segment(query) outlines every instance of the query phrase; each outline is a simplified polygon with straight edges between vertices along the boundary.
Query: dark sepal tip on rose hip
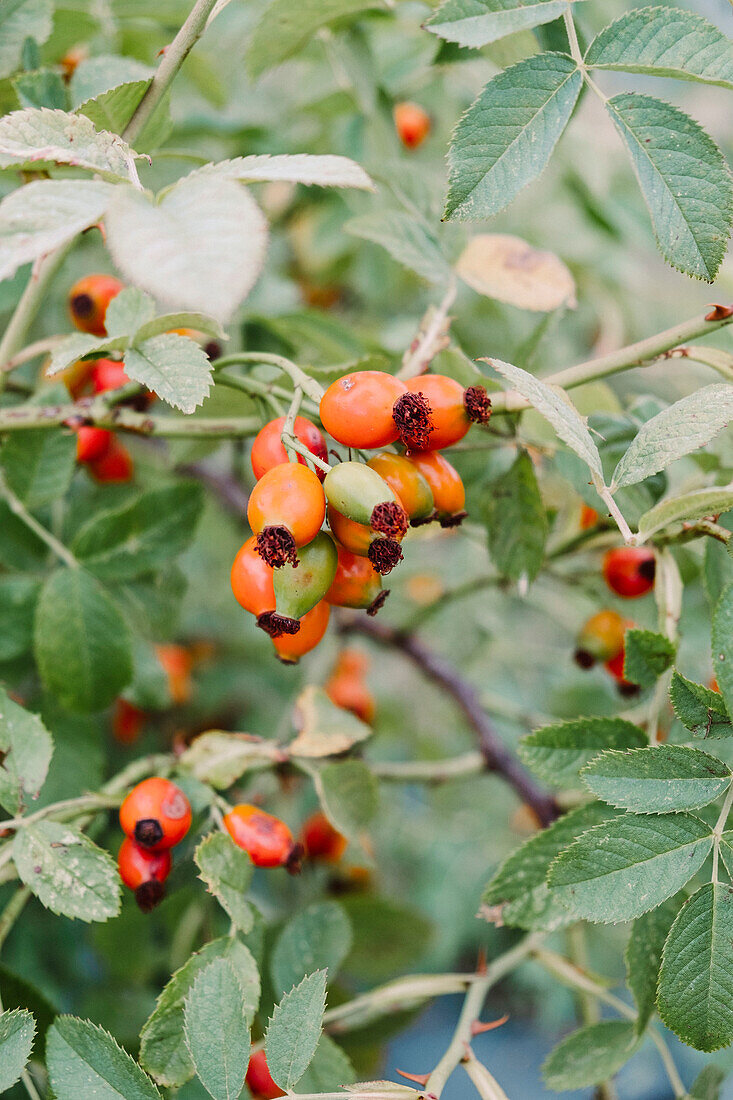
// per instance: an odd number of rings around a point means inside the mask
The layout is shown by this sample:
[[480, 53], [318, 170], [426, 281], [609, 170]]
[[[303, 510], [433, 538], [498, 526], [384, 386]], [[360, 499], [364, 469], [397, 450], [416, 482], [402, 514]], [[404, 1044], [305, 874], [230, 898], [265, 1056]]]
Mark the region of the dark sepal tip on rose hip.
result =
[[489, 421], [491, 414], [491, 401], [485, 388], [481, 386], [469, 386], [464, 393], [464, 405], [468, 416], [471, 421], [475, 423], [485, 424]]
[[83, 320], [89, 317], [92, 313], [94, 309], [94, 302], [91, 296], [85, 293], [81, 293], [72, 297], [70, 301], [70, 307], [74, 315]]
[[163, 900], [166, 894], [165, 884], [155, 879], [152, 879], [143, 883], [135, 890], [134, 895], [136, 901], [140, 909], [144, 913], [149, 913]]
[[294, 875], [300, 874], [302, 869], [302, 862], [304, 854], [304, 846], [299, 842], [295, 842], [285, 864], [285, 868], [289, 874]]
[[468, 513], [465, 510], [452, 515], [440, 517], [439, 521], [441, 528], [450, 529], [461, 525], [464, 519], [467, 518]]
[[272, 638], [276, 638], [285, 635], [296, 635], [300, 629], [300, 622], [296, 619], [280, 615], [276, 612], [272, 611], [267, 611], [258, 616], [256, 625]]
[[586, 650], [579, 648], [574, 652], [574, 661], [581, 669], [589, 669], [595, 665], [596, 661], [593, 655]]
[[366, 610], [368, 616], [372, 617], [376, 616], [380, 609], [383, 607], [386, 600], [390, 594], [390, 590], [386, 590], [382, 589]]
[[294, 567], [298, 567], [298, 560], [296, 544], [291, 532], [285, 526], [266, 526], [257, 536], [256, 549], [264, 561], [273, 568], [278, 568], [288, 563]]
[[403, 558], [402, 550], [398, 542], [389, 538], [377, 538], [370, 545], [367, 556], [378, 573], [383, 576], [388, 574], [392, 569], [396, 567]]
[[371, 513], [370, 525], [373, 530], [389, 538], [396, 540], [403, 538], [409, 528], [409, 518], [401, 505], [393, 501], [386, 501], [376, 505]]
[[153, 848], [159, 845], [164, 835], [162, 827], [159, 821], [153, 818], [139, 820], [135, 825], [134, 832], [134, 838], [137, 844], [145, 848]]
[[393, 418], [403, 440], [420, 449], [426, 447], [429, 436], [433, 429], [430, 404], [422, 392], [407, 392], [398, 398], [393, 407]]

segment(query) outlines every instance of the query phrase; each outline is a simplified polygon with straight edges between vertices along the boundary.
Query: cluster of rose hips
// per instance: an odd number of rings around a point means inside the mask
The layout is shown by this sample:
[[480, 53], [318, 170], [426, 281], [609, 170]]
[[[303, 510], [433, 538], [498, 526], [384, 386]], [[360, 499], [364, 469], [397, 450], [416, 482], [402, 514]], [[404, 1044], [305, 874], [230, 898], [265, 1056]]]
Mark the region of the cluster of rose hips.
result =
[[[606, 669], [614, 679], [621, 694], [630, 695], [638, 692], [638, 687], [628, 682], [624, 676], [625, 650], [624, 637], [626, 630], [634, 624], [614, 610], [604, 609], [591, 616], [583, 626], [578, 636], [575, 660], [581, 668], [588, 669], [599, 661], [603, 662]], [[647, 548], [622, 547], [607, 551], [603, 561], [603, 574], [609, 589], [622, 598], [633, 599], [647, 594], [654, 587], [655, 573], [655, 553]]]
[[137, 784], [121, 804], [119, 815], [120, 825], [126, 836], [118, 853], [118, 867], [121, 879], [134, 893], [137, 902], [143, 912], [149, 912], [164, 898], [165, 884], [172, 867], [171, 849], [181, 842], [190, 828], [192, 816], [190, 804], [182, 790], [169, 780], [161, 777], [151, 777]]
[[[239, 550], [230, 572], [234, 596], [272, 638], [278, 657], [291, 664], [318, 644], [327, 628], [330, 605], [367, 609], [373, 615], [387, 598], [380, 581], [402, 560], [401, 543], [409, 528], [436, 520], [444, 527], [455, 526], [464, 518], [465, 490], [457, 472], [439, 451], [462, 440], [472, 423], [485, 423], [490, 417], [490, 401], [484, 387], [465, 388], [451, 377], [430, 374], [403, 381], [385, 372], [369, 370], [344, 375], [325, 390], [318, 413], [324, 429], [336, 442], [356, 451], [378, 451], [365, 462], [350, 460], [329, 467], [327, 441], [316, 426], [302, 417], [295, 418], [293, 432], [317, 470], [313, 471], [300, 453], [297, 462], [289, 462], [283, 439], [283, 418], [266, 423], [253, 442], [251, 461], [257, 482], [250, 496], [247, 515], [253, 534]], [[400, 442], [405, 453], [384, 449]], [[321, 529], [327, 517], [330, 534]]]

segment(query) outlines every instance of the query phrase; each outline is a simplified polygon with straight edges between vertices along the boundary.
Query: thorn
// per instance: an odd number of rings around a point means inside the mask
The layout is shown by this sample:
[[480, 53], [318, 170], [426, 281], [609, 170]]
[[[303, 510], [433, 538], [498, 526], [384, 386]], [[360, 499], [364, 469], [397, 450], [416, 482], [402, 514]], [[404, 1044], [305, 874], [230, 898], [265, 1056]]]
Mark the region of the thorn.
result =
[[421, 1085], [426, 1085], [431, 1074], [413, 1074], [397, 1069], [396, 1072], [402, 1076]]
[[487, 969], [487, 961], [485, 949], [482, 946], [479, 950], [476, 966], [476, 974], [482, 975], [486, 973]]
[[483, 1023], [478, 1020], [474, 1021], [471, 1026], [471, 1034], [474, 1036], [493, 1030], [502, 1026], [509, 1020], [509, 1015], [507, 1014], [498, 1019], [487, 1023]]
[[718, 304], [712, 304], [712, 311], [704, 317], [706, 321], [721, 321], [733, 317], [733, 306], [728, 306], [728, 307]]

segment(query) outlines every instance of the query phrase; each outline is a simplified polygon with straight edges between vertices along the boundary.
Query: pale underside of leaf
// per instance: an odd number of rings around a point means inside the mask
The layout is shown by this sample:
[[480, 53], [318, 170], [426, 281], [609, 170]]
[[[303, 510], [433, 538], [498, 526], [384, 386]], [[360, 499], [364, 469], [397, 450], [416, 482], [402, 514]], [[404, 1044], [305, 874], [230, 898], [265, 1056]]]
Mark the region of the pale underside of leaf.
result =
[[336, 155], [289, 154], [276, 155], [263, 154], [239, 157], [203, 166], [195, 171], [191, 176], [210, 175], [246, 183], [266, 181], [277, 181], [338, 188], [352, 188], [374, 191], [375, 187], [369, 176], [359, 164], [347, 157]]
[[549, 22], [561, 17], [568, 7], [568, 0], [536, 0], [522, 3], [517, 0], [446, 0], [424, 24], [424, 28], [439, 36], [462, 46], [477, 48], [498, 40], [505, 36]]

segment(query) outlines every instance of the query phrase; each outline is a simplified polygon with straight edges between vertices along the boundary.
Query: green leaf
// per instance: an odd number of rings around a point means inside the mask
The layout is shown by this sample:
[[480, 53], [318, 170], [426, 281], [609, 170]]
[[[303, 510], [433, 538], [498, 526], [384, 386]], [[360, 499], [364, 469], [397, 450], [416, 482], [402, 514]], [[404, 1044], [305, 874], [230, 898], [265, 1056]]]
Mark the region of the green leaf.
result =
[[323, 1014], [325, 1008], [326, 970], [319, 970], [307, 976], [276, 1005], [266, 1033], [265, 1044], [267, 1063], [272, 1077], [281, 1088], [290, 1091], [303, 1075], [313, 1057], [321, 1035]]
[[69, 84], [69, 90], [73, 107], [78, 109], [110, 90], [129, 83], [143, 81], [148, 84], [155, 70], [132, 57], [127, 57], [111, 54], [99, 54], [80, 61], [72, 74]]
[[161, 1100], [159, 1091], [128, 1053], [122, 1049], [108, 1032], [89, 1021], [70, 1016], [58, 1017], [50, 1028], [47, 1037], [47, 1066], [55, 1100]]
[[33, 170], [55, 164], [85, 169], [113, 182], [128, 181], [139, 186], [135, 160], [136, 155], [120, 137], [105, 131], [97, 131], [88, 118], [63, 111], [44, 108], [26, 108], [6, 115], [0, 119], [0, 168], [12, 167], [18, 170]]
[[161, 488], [149, 490], [130, 502], [110, 511], [96, 513], [78, 531], [72, 543], [73, 553], [88, 571], [104, 581], [129, 580], [153, 571], [181, 552], [190, 544], [203, 508], [203, 494], [200, 484], [193, 482], [184, 482]]
[[128, 349], [124, 357], [125, 369], [130, 378], [145, 385], [162, 399], [186, 413], [192, 413], [208, 396], [212, 383], [212, 368], [210, 360], [196, 341], [176, 333], [165, 333], [145, 340], [136, 346]]
[[733, 418], [733, 386], [726, 384], [712, 384], [678, 401], [645, 423], [617, 466], [612, 479], [612, 492], [622, 486], [635, 484], [664, 469], [677, 459], [708, 444]]
[[522, 369], [497, 359], [481, 359], [510, 382], [513, 387], [552, 425], [558, 435], [587, 465], [593, 474], [602, 482], [603, 472], [600, 455], [585, 422], [564, 392], [543, 382]]
[[632, 924], [625, 955], [627, 982], [637, 1004], [638, 1012], [636, 1031], [639, 1036], [643, 1033], [655, 1010], [659, 970], [666, 938], [683, 901], [681, 896], [668, 899], [656, 908], [636, 919]]
[[587, 50], [585, 61], [590, 68], [617, 70], [710, 83], [733, 89], [733, 43], [710, 22], [697, 14], [677, 7], [652, 7], [626, 12], [599, 33]]
[[372, 733], [371, 727], [350, 712], [334, 704], [323, 689], [310, 684], [301, 693], [296, 702], [294, 712], [298, 733], [288, 746], [288, 752], [292, 755], [308, 758], [314, 758], [340, 754], [367, 739]]
[[638, 1044], [633, 1022], [624, 1020], [607, 1020], [578, 1029], [556, 1046], [544, 1062], [542, 1072], [545, 1083], [551, 1088], [557, 1091], [571, 1090], [602, 1083], [610, 1078], [625, 1064], [635, 1051]]
[[46, 908], [55, 913], [87, 922], [103, 922], [119, 912], [121, 887], [116, 864], [108, 853], [96, 845], [83, 834], [66, 825], [48, 820], [40, 820], [27, 825], [18, 831], [13, 842], [13, 858], [20, 878], [32, 891]]
[[642, 687], [650, 687], [673, 663], [676, 652], [675, 644], [664, 635], [643, 629], [632, 628], [626, 631], [624, 642], [624, 675], [627, 680]]
[[33, 72], [21, 73], [14, 77], [11, 82], [18, 98], [21, 107], [41, 107], [65, 109], [68, 105], [68, 95], [66, 87], [60, 73], [56, 70], [48, 68], [42, 68]]
[[155, 317], [155, 304], [152, 298], [136, 287], [124, 287], [110, 302], [105, 313], [105, 326], [108, 336], [114, 338], [120, 336], [130, 337], [134, 335], [141, 326]]
[[76, 438], [72, 433], [60, 431], [12, 432], [0, 453], [0, 461], [8, 484], [12, 490], [29, 509], [33, 510], [48, 504], [65, 495], [71, 483], [76, 464]]
[[305, 975], [318, 969], [327, 971], [328, 980], [332, 981], [351, 947], [352, 935], [350, 923], [341, 906], [331, 900], [311, 905], [297, 914], [286, 924], [275, 943], [270, 962], [273, 985], [276, 995], [282, 995], [300, 982]]
[[218, 958], [209, 963], [197, 976], [185, 1000], [184, 1019], [186, 1042], [194, 1064], [197, 1076], [214, 1100], [238, 1100], [247, 1073], [250, 1051], [250, 1025], [256, 1006], [247, 1003], [242, 989], [230, 963], [225, 958]]
[[218, 789], [226, 790], [239, 778], [248, 771], [271, 766], [278, 756], [278, 750], [275, 744], [247, 734], [236, 734], [218, 730], [212, 730], [199, 735], [182, 755], [179, 762], [180, 768], [202, 782], [210, 784]]
[[150, 338], [158, 335], [168, 333], [173, 329], [188, 328], [220, 340], [228, 339], [227, 335], [217, 320], [205, 314], [198, 312], [181, 312], [155, 317], [141, 325], [134, 335], [134, 343], [138, 345]]
[[499, 571], [512, 580], [517, 581], [524, 575], [533, 581], [542, 567], [548, 527], [546, 514], [533, 465], [528, 453], [520, 450], [515, 461], [506, 473], [490, 484], [486, 504], [486, 521], [491, 558]]
[[20, 1077], [28, 1061], [32, 1050], [36, 1026], [33, 1016], [27, 1010], [13, 1009], [0, 1013], [0, 1093], [9, 1089]]
[[733, 555], [728, 552], [728, 546], [712, 538], [705, 538], [705, 544], [703, 573], [705, 590], [712, 610], [714, 610], [716, 604], [727, 584], [733, 582]]
[[35, 579], [22, 576], [5, 576], [0, 579], [0, 620], [2, 627], [0, 634], [0, 661], [11, 660], [28, 652], [32, 645], [34, 616], [40, 585]]
[[481, 915], [493, 922], [521, 928], [551, 931], [571, 923], [574, 918], [547, 885], [548, 870], [555, 859], [573, 840], [596, 825], [603, 828], [616, 816], [614, 811], [599, 802], [593, 802], [567, 813], [546, 829], [531, 838], [505, 859], [487, 885], [483, 894]]
[[589, 789], [599, 798], [619, 808], [639, 813], [664, 813], [701, 807], [713, 801], [727, 789], [733, 776], [729, 768], [721, 761], [697, 749], [673, 745], [659, 745], [620, 752], [613, 750], [604, 752], [583, 769], [582, 777]]
[[490, 217], [504, 209], [525, 186], [541, 174], [575, 107], [582, 85], [582, 77], [574, 61], [562, 53], [542, 53], [522, 61], [494, 77], [456, 125], [448, 156], [450, 175], [444, 218], [455, 220], [476, 220]]
[[675, 714], [686, 728], [696, 734], [704, 736], [730, 736], [733, 731], [724, 701], [720, 693], [685, 678], [675, 670], [670, 687], [670, 697]]
[[41, 45], [50, 36], [53, 25], [53, 0], [0, 0], [0, 78], [6, 77], [20, 68], [23, 49], [28, 38]]
[[596, 718], [578, 719], [541, 728], [522, 738], [518, 749], [521, 759], [544, 781], [561, 786], [579, 786], [579, 771], [605, 749], [620, 749], [641, 747], [647, 744], [647, 739], [639, 727], [621, 718]]
[[713, 618], [711, 643], [715, 676], [729, 715], [733, 715], [733, 582], [723, 590], [716, 606]]
[[200, 175], [214, 175], [247, 183], [266, 181], [279, 181], [340, 188], [345, 187], [374, 191], [376, 186], [361, 166], [349, 158], [337, 155], [287, 154], [272, 155], [268, 154], [254, 154], [208, 164], [195, 171]]
[[103, 215], [114, 192], [110, 184], [102, 181], [46, 179], [31, 182], [11, 192], [0, 203], [0, 281], [9, 278], [23, 265], [35, 260], [75, 237], [78, 233], [99, 221]]
[[199, 877], [206, 883], [208, 891], [215, 896], [238, 929], [244, 933], [251, 931], [254, 923], [253, 910], [244, 896], [249, 889], [253, 873], [253, 866], [246, 852], [235, 845], [229, 836], [220, 831], [207, 836], [196, 849], [194, 857], [200, 871]]
[[733, 488], [723, 487], [697, 490], [676, 497], [667, 499], [662, 501], [642, 516], [639, 522], [639, 533], [643, 540], [649, 539], [652, 535], [665, 528], [677, 523], [688, 522], [729, 510], [733, 505]]
[[356, 1075], [348, 1055], [324, 1032], [320, 1038], [314, 1056], [299, 1083], [300, 1093], [316, 1093], [340, 1090], [356, 1081]]
[[[117, 187], [106, 217], [107, 243], [114, 261], [123, 276], [172, 310], [200, 311], [226, 321], [251, 290], [263, 266], [267, 242], [267, 224], [256, 202], [244, 187], [230, 180], [193, 175], [181, 179], [155, 201], [131, 187]], [[126, 365], [129, 374], [145, 384], [159, 374], [162, 384], [182, 386], [181, 371], [191, 370], [193, 378], [180, 392], [184, 402], [198, 404], [203, 386], [202, 365], [176, 342], [186, 338], [170, 336], [151, 338]]]
[[550, 868], [547, 882], [575, 917], [603, 923], [632, 920], [653, 908], [680, 890], [700, 870], [712, 847], [711, 827], [695, 816], [685, 813], [645, 816], [628, 813], [591, 829], [561, 853]]
[[248, 949], [236, 939], [227, 936], [210, 942], [199, 952], [191, 956], [184, 966], [174, 974], [161, 993], [155, 1009], [142, 1029], [140, 1055], [141, 1064], [160, 1084], [171, 1087], [180, 1087], [195, 1073], [194, 1066], [184, 1039], [184, 1006], [185, 1000], [196, 978], [214, 959], [224, 958], [232, 967], [248, 1004], [257, 1005], [259, 997], [259, 976], [255, 961]]
[[430, 948], [434, 933], [434, 926], [420, 910], [370, 893], [345, 894], [341, 902], [346, 911], [354, 931], [354, 942], [346, 963], [349, 976], [360, 982], [389, 981], [395, 974], [418, 966], [426, 951]]
[[726, 1078], [727, 1074], [717, 1066], [707, 1065], [700, 1073], [691, 1087], [689, 1094], [689, 1100], [720, 1100], [720, 1088]]
[[28, 802], [37, 799], [46, 777], [53, 752], [53, 740], [40, 718], [26, 710], [11, 699], [0, 686], [0, 804], [13, 815], [21, 814], [27, 807]]
[[52, 573], [44, 585], [38, 602], [35, 625], [35, 655], [43, 685], [69, 710], [83, 712], [98, 711], [109, 705], [129, 682], [132, 676], [132, 661], [130, 639], [126, 624], [117, 606], [93, 577], [81, 569], [62, 568]]
[[660, 251], [671, 265], [689, 275], [709, 282], [713, 281], [724, 256], [733, 216], [733, 183], [724, 159], [716, 144], [698, 124], [676, 107], [645, 95], [630, 93], [615, 96], [605, 104], [631, 155], [633, 167], [649, 210]]
[[286, 60], [306, 45], [320, 28], [335, 20], [357, 15], [369, 8], [385, 8], [381, 0], [301, 0], [296, 6], [289, 0], [271, 0], [250, 38], [245, 57], [247, 69], [251, 77], [258, 77], [268, 69]]
[[444, 255], [436, 238], [420, 219], [398, 211], [380, 211], [374, 213], [362, 215], [347, 222], [343, 228], [354, 236], [373, 242], [383, 247], [393, 259], [432, 284], [444, 285], [452, 278], [451, 268]]
[[519, 0], [445, 0], [436, 12], [423, 24], [425, 28], [440, 37], [465, 47], [480, 47], [522, 30], [550, 22], [561, 17], [567, 9], [566, 0], [529, 0], [525, 4]]
[[[123, 132], [148, 88], [150, 84], [150, 76], [142, 79], [126, 82], [104, 91], [82, 102], [75, 110], [90, 120], [97, 129], [118, 133]], [[141, 145], [136, 141], [139, 151]], [[102, 60], [95, 58], [90, 60]]]
[[700, 1050], [710, 1052], [730, 1044], [733, 1039], [733, 972], [730, 966], [730, 945], [733, 938], [733, 888], [719, 884], [711, 883], [704, 886], [686, 902], [675, 921], [665, 944], [659, 980], [658, 1001], [660, 1015], [665, 1024], [686, 1043]]
[[131, 582], [115, 582], [115, 591], [134, 632], [153, 641], [168, 641], [177, 631], [188, 580], [177, 565], [169, 563], [157, 574], [144, 575]]
[[360, 835], [369, 825], [377, 813], [379, 802], [378, 782], [367, 765], [356, 759], [324, 765], [316, 776], [316, 786], [324, 812], [335, 829], [351, 840], [358, 840]]

